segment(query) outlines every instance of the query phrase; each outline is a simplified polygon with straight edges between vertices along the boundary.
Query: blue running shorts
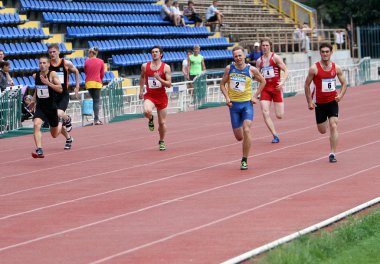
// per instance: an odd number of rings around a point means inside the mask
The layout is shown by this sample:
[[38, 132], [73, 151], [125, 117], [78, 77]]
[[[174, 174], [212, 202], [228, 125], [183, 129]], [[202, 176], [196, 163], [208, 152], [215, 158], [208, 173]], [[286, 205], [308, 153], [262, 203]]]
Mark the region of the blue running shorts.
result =
[[238, 128], [243, 126], [243, 124], [244, 120], [248, 120], [252, 121], [253, 120], [254, 112], [253, 105], [251, 101], [247, 101], [243, 102], [232, 102], [232, 106], [233, 107], [229, 108], [230, 112], [231, 124], [233, 129]]

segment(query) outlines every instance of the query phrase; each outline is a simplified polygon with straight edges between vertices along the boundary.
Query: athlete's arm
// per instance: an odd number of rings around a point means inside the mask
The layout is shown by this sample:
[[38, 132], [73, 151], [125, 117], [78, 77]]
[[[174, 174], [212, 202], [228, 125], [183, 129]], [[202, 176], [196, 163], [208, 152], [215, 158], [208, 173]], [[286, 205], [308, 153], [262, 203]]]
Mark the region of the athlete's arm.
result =
[[311, 96], [310, 85], [314, 77], [317, 73], [317, 69], [315, 65], [313, 65], [313, 66], [309, 68], [308, 75], [305, 81], [304, 90], [308, 106], [308, 107], [310, 110], [314, 109], [315, 106], [312, 100]]
[[261, 70], [261, 66], [260, 68], [261, 60], [261, 56], [256, 62], [256, 67], [260, 72]]
[[284, 85], [288, 77], [288, 70], [281, 57], [275, 54], [274, 59], [274, 60], [277, 65], [284, 73], [284, 75], [282, 79], [276, 88], [279, 89], [283, 88]]
[[170, 66], [166, 64], [164, 68], [164, 71], [166, 80], [162, 79], [160, 76], [156, 71], [154, 74], [155, 78], [162, 83], [165, 87], [170, 88], [171, 86], [171, 78], [172, 80], [171, 74], [171, 70]]
[[258, 69], [254, 67], [250, 67], [250, 69], [251, 73], [254, 77], [260, 84], [255, 93], [252, 97], [251, 101], [255, 104], [256, 102], [257, 104], [257, 99], [259, 95], [260, 95], [266, 84], [266, 80], [265, 79], [261, 74]]
[[42, 75], [40, 75], [41, 82], [47, 85], [52, 88], [55, 92], [60, 93], [62, 93], [63, 89], [61, 83], [57, 74], [55, 71], [51, 71], [50, 73], [51, 81], [49, 81], [49, 79]]
[[340, 91], [335, 98], [336, 102], [340, 102], [345, 94], [347, 89], [347, 83], [345, 77], [341, 68], [339, 67], [341, 66], [336, 65], [336, 70], [337, 76], [342, 86]]
[[228, 95], [228, 90], [227, 92], [226, 84], [228, 80], [229, 76], [230, 65], [228, 65], [225, 69], [222, 79], [220, 83], [220, 89], [224, 96], [226, 100], [226, 105], [229, 107], [233, 106], [232, 105], [231, 101]]
[[142, 99], [143, 99], [144, 88], [145, 80], [146, 63], [143, 63], [141, 67], [141, 71], [139, 83], [140, 89], [139, 98]]
[[[32, 99], [29, 105], [28, 106], [29, 110], [33, 112], [35, 110], [36, 100], [36, 93], [37, 89], [34, 89], [34, 91]], [[36, 76], [36, 73], [35, 72], [32, 76], [35, 80]]]
[[205, 65], [204, 58], [203, 58], [201, 63], [202, 65], [202, 71], [206, 71], [206, 66]]
[[69, 71], [74, 73], [75, 74], [76, 86], [74, 90], [76, 98], [79, 98], [79, 94], [78, 94], [80, 86], [80, 81], [79, 72], [77, 68], [75, 67], [71, 61], [65, 60], [65, 64], [66, 64]]

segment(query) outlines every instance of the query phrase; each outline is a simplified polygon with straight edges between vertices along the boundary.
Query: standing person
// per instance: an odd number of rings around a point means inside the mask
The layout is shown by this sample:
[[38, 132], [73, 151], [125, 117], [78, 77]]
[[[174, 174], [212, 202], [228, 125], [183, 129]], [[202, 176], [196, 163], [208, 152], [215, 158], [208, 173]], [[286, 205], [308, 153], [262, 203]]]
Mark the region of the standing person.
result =
[[7, 87], [11, 86], [9, 82], [8, 78], [10, 67], [10, 63], [6, 61], [1, 61], [0, 64], [0, 88], [1, 92], [5, 91]]
[[39, 61], [39, 71], [33, 75], [35, 82], [35, 91], [29, 107], [32, 110], [35, 106], [34, 120], [33, 118], [34, 126], [34, 138], [37, 149], [32, 154], [32, 158], [44, 158], [44, 155], [42, 147], [42, 134], [40, 130], [44, 120], [47, 119], [50, 126], [50, 132], [52, 137], [54, 138], [58, 137], [62, 129], [62, 118], [59, 118], [56, 97], [58, 94], [62, 93], [63, 89], [59, 78], [55, 71], [49, 71], [50, 62], [47, 57], [41, 57]]
[[189, 74], [190, 80], [192, 80], [197, 76], [201, 74], [202, 72], [206, 70], [205, 61], [204, 63], [204, 58], [200, 53], [200, 46], [198, 45], [194, 45], [193, 50], [193, 54], [189, 56], [188, 60]]
[[[288, 76], [288, 71], [281, 57], [271, 51], [272, 43], [269, 38], [263, 38], [261, 41], [261, 46], [264, 54], [257, 60], [257, 67], [262, 73], [266, 81], [265, 87], [261, 94], [260, 98], [260, 102], [264, 120], [273, 137], [272, 143], [279, 143], [280, 141], [278, 134], [276, 130], [273, 122], [270, 116], [270, 105], [273, 100], [275, 110], [275, 114], [278, 119], [282, 119], [284, 114], [283, 87], [286, 80]], [[280, 75], [281, 69], [284, 73], [284, 77], [283, 75], [282, 81]]]
[[98, 51], [98, 47], [93, 47], [89, 49], [88, 55], [89, 57], [85, 62], [84, 67], [84, 71], [86, 75], [85, 86], [91, 96], [93, 100], [94, 124], [95, 125], [100, 125], [104, 124], [99, 120], [100, 92], [103, 85], [102, 81], [105, 73], [104, 68], [104, 61], [98, 58], [97, 59]]
[[[13, 80], [10, 75], [8, 71], [6, 74], [7, 81], [9, 86], [13, 86], [14, 84]], [[0, 62], [6, 61], [4, 60], [5, 58], [5, 54], [3, 50], [0, 50]]]
[[263, 54], [263, 53], [260, 47], [260, 43], [259, 42], [255, 42], [254, 44], [254, 48], [249, 55], [249, 62], [252, 66], [256, 66], [256, 62]]
[[185, 9], [184, 7], [183, 15], [187, 17], [190, 21], [194, 21], [195, 22], [195, 26], [201, 26], [202, 22], [202, 20], [199, 15], [196, 11], [194, 7], [194, 2], [192, 1], [188, 1], [188, 5]]
[[[250, 131], [253, 118], [253, 104], [257, 103], [257, 98], [263, 90], [266, 82], [265, 80], [257, 69], [249, 64], [245, 64], [245, 53], [243, 47], [237, 46], [232, 49], [234, 62], [227, 66], [225, 69], [223, 77], [220, 83], [220, 88], [226, 100], [226, 104], [229, 108], [232, 128], [235, 138], [239, 141], [243, 141], [243, 155], [240, 168], [242, 170], [248, 170], [248, 165], [247, 161], [251, 145], [251, 131]], [[252, 79], [255, 78], [260, 84], [255, 94], [252, 94]]]
[[72, 129], [71, 118], [65, 112], [68, 106], [69, 100], [69, 72], [73, 72], [75, 74], [76, 86], [74, 90], [77, 98], [79, 98], [78, 94], [80, 81], [79, 77], [79, 73], [77, 69], [71, 61], [59, 58], [60, 52], [58, 44], [54, 43], [48, 46], [48, 51], [50, 58], [50, 65], [49, 70], [56, 72], [61, 83], [63, 89], [62, 93], [58, 94], [57, 99], [58, 115], [63, 118], [64, 122], [65, 129], [63, 129], [61, 133], [66, 139], [64, 150], [70, 150], [72, 145], [73, 139], [69, 134]]
[[[154, 125], [153, 108], [156, 107], [158, 116], [159, 146], [159, 150], [162, 151], [166, 150], [165, 138], [166, 130], [166, 122], [168, 99], [166, 92], [165, 87], [171, 87], [171, 70], [170, 66], [161, 61], [164, 52], [160, 46], [154, 46], [151, 50], [152, 61], [142, 64], [141, 68], [140, 83], [140, 92], [139, 97], [144, 100], [143, 108], [144, 116], [149, 119], [148, 125], [149, 131], [154, 131]], [[144, 95], [144, 83], [146, 88], [146, 92]]]
[[210, 23], [216, 23], [220, 25], [218, 26], [223, 26], [224, 16], [222, 12], [217, 9], [219, 2], [218, 0], [214, 0], [211, 5], [207, 8], [206, 15], [206, 21]]
[[[329, 162], [333, 163], [337, 162], [336, 157], [336, 149], [338, 141], [338, 127], [339, 103], [345, 95], [347, 87], [346, 80], [343, 74], [341, 67], [330, 60], [333, 50], [331, 45], [327, 43], [322, 43], [319, 48], [321, 58], [322, 59], [310, 67], [304, 86], [306, 98], [309, 110], [315, 109], [315, 114], [318, 131], [322, 134], [326, 133], [329, 126], [330, 131], [330, 147]], [[341, 89], [339, 93], [336, 90], [336, 78], [337, 76], [341, 84]], [[315, 84], [315, 88], [311, 94], [310, 87], [311, 82]]]

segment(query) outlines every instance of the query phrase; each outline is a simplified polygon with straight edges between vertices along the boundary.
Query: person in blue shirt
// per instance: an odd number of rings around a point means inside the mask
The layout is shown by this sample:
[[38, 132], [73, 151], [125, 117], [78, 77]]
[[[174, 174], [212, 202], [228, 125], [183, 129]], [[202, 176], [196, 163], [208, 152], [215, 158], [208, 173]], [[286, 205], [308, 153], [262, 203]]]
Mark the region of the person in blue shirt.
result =
[[212, 23], [216, 23], [220, 25], [218, 26], [222, 26], [223, 24], [224, 14], [223, 16], [222, 12], [217, 9], [218, 4], [218, 0], [215, 0], [211, 3], [213, 4], [209, 6], [206, 13], [206, 18], [207, 22]]
[[249, 62], [252, 66], [256, 66], [256, 62], [263, 54], [262, 50], [261, 52], [260, 44], [259, 42], [255, 42], [254, 44], [254, 48], [249, 55]]

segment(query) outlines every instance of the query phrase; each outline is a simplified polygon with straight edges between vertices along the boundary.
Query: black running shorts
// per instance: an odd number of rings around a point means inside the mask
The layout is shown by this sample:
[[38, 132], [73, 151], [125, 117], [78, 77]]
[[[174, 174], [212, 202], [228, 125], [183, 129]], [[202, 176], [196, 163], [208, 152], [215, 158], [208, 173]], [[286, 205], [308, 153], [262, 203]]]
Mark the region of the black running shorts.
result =
[[317, 124], [320, 124], [325, 122], [328, 118], [333, 117], [338, 117], [339, 113], [339, 108], [338, 104], [335, 100], [328, 103], [322, 104], [316, 104], [315, 111], [315, 115]]

